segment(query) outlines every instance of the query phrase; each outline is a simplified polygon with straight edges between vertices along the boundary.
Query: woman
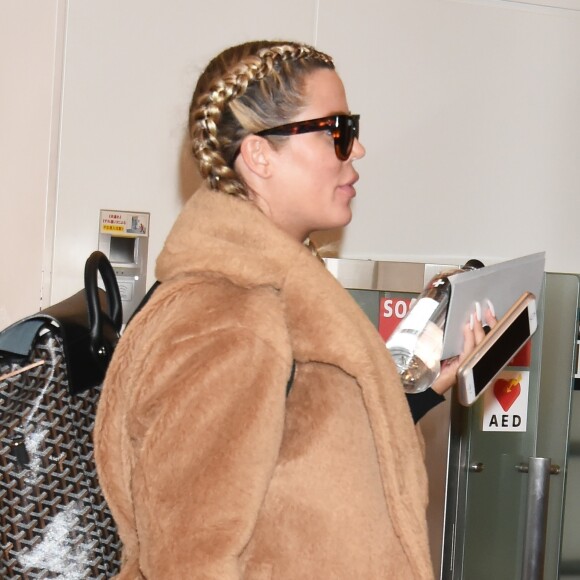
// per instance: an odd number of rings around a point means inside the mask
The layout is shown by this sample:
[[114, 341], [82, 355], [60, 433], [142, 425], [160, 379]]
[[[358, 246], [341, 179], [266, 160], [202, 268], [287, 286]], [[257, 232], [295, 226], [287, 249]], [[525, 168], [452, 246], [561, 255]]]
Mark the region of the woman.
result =
[[[425, 516], [427, 488], [419, 441], [395, 368], [375, 328], [304, 243], [312, 232], [348, 224], [358, 175], [352, 164], [366, 153], [358, 138], [358, 116], [350, 113], [343, 86], [330, 57], [304, 44], [263, 41], [230, 48], [211, 61], [197, 83], [189, 113], [193, 151], [207, 184], [194, 194], [175, 223], [157, 263], [158, 290], [128, 328], [120, 342], [106, 380], [95, 431], [95, 443], [101, 483], [116, 520], [125, 549], [125, 563], [118, 578], [319, 579], [432, 579]], [[436, 388], [449, 388], [456, 365], [450, 366]], [[483, 333], [478, 323], [474, 332], [466, 332], [468, 351]]]

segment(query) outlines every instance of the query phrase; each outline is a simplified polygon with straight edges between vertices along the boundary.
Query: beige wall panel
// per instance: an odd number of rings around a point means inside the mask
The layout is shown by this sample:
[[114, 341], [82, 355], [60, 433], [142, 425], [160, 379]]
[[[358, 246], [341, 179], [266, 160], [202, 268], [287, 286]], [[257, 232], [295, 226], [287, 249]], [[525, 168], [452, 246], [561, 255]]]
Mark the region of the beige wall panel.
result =
[[343, 236], [342, 256], [351, 257], [457, 263], [470, 256], [490, 262], [546, 249], [548, 270], [580, 272], [580, 130], [580, 12], [493, 0], [368, 0], [354, 5], [346, 0], [321, 0], [318, 36], [319, 46], [334, 55], [347, 86], [351, 108], [361, 114], [361, 139], [368, 154], [359, 164], [362, 177], [355, 202], [355, 217]]
[[53, 100], [55, 73], [59, 82], [61, 52], [58, 34], [62, 34], [62, 3], [55, 0], [36, 1], [4, 0], [0, 3], [0, 233], [0, 328], [40, 308], [43, 282], [43, 263], [49, 270], [52, 251], [51, 243], [55, 187], [51, 161], [56, 155], [59, 102]]
[[101, 208], [151, 212], [148, 283], [153, 282], [155, 258], [183, 202], [197, 184], [184, 144], [189, 101], [195, 81], [205, 64], [218, 50], [239, 42], [260, 37], [278, 38], [283, 37], [314, 42], [317, 3], [313, 0], [298, 0], [290, 4], [251, 0], [241, 3], [234, 0], [201, 3], [188, 0], [101, 0], [95, 3], [70, 0], [69, 7], [65, 71], [62, 141], [59, 172], [58, 223], [56, 235], [52, 300], [56, 301], [77, 290], [81, 282], [83, 261], [97, 245], [99, 212]]

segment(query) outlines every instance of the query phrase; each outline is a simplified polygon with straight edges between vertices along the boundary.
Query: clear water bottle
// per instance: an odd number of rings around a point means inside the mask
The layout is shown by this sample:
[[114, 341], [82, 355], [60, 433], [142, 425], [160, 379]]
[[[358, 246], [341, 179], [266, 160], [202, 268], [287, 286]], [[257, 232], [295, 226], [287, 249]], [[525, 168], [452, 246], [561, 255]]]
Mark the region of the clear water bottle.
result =
[[406, 393], [419, 393], [430, 387], [439, 375], [443, 341], [444, 329], [450, 297], [450, 285], [449, 276], [484, 266], [479, 260], [469, 260], [462, 268], [437, 275], [429, 283], [386, 343], [396, 365]]

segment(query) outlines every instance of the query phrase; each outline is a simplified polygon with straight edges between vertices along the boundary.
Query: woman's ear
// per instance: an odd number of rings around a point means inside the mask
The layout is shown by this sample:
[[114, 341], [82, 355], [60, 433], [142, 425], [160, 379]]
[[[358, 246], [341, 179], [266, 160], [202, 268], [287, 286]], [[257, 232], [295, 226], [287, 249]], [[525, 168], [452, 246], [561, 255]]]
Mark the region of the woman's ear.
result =
[[270, 157], [272, 153], [272, 147], [268, 140], [262, 137], [255, 135], [248, 135], [242, 141], [240, 148], [240, 153], [235, 165], [239, 164], [242, 166], [237, 168], [242, 174], [246, 174], [246, 179], [248, 172], [256, 178], [268, 179], [271, 175], [271, 168]]

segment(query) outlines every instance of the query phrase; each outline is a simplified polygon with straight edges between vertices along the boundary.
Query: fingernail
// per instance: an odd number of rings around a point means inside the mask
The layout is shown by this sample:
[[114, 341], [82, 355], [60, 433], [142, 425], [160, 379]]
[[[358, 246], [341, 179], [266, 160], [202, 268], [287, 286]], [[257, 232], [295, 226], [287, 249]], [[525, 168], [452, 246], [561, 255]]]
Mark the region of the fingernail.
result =
[[493, 305], [491, 301], [488, 298], [487, 300], [487, 304], [490, 311], [490, 312], [495, 319], [496, 317], [495, 310]]
[[473, 314], [470, 314], [470, 319], [469, 324], [470, 330], [473, 330], [474, 328], [474, 321]]
[[478, 321], [481, 322], [482, 318], [482, 315], [481, 306], [479, 302], [476, 302], [475, 305], [476, 312], [476, 316]]

